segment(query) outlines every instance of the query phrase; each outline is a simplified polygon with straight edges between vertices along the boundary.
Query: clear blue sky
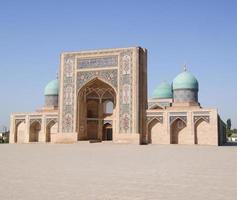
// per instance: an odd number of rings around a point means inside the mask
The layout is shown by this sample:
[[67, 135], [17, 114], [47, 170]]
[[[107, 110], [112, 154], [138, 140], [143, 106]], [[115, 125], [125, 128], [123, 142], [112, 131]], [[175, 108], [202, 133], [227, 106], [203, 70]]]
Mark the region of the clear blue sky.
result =
[[10, 112], [32, 111], [42, 106], [44, 101], [43, 92], [45, 85], [56, 76], [59, 64], [59, 54], [63, 51], [77, 51], [91, 49], [136, 46], [141, 46], [148, 49], [148, 79], [149, 95], [151, 95], [154, 88], [163, 80], [171, 82], [176, 75], [181, 72], [184, 62], [188, 63], [189, 69], [198, 79], [200, 84], [199, 96], [201, 104], [205, 107], [217, 107], [223, 119], [231, 118], [233, 126], [237, 127], [237, 115], [236, 104], [237, 94], [236, 90], [237, 68], [237, 0], [148, 0], [144, 1], [132, 0], [102, 0], [98, 1], [84, 0], [66, 1], [46, 0], [13, 0], [0, 2], [0, 89], [1, 94], [0, 103], [0, 125], [9, 125], [9, 116]]

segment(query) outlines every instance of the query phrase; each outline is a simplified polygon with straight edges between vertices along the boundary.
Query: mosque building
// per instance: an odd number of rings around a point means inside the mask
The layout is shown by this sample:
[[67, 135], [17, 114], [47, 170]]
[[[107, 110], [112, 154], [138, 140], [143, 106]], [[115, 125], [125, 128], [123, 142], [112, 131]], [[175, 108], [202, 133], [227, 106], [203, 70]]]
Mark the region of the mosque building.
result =
[[74, 52], [66, 52], [61, 54], [59, 76], [56, 80], [49, 82], [45, 88], [44, 92], [45, 100], [44, 107], [32, 113], [14, 113], [11, 115], [10, 130], [10, 143], [73, 143], [80, 141], [100, 142], [109, 141], [116, 143], [161, 144], [218, 145], [222, 145], [226, 142], [225, 124], [221, 119], [216, 108], [202, 108], [198, 100], [199, 86], [198, 80], [186, 69], [176, 77], [175, 77], [171, 85], [167, 82], [162, 82], [155, 90], [151, 99], [147, 99], [147, 50], [140, 47], [129, 47], [131, 48], [108, 49]]

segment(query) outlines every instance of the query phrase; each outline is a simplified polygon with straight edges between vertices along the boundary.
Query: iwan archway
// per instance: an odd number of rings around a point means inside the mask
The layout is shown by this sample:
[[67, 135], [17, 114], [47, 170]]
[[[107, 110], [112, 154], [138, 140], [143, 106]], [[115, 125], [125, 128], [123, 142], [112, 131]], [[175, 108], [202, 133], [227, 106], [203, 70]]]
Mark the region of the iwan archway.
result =
[[78, 140], [100, 141], [107, 140], [111, 140], [114, 136], [105, 137], [105, 125], [104, 127], [105, 122], [109, 121], [111, 125], [109, 128], [111, 133], [113, 133], [114, 125], [114, 119], [116, 111], [116, 93], [114, 88], [109, 84], [102, 80], [98, 78], [94, 78], [94, 79], [85, 84], [78, 92], [77, 101], [77, 126]]

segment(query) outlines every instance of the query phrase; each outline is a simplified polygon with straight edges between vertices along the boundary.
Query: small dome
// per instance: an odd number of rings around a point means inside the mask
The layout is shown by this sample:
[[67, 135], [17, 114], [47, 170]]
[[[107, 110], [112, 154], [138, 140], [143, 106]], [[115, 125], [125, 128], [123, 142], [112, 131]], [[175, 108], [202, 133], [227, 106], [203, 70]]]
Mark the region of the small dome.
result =
[[174, 79], [172, 84], [173, 90], [182, 89], [190, 89], [197, 90], [198, 92], [199, 86], [197, 79], [190, 73], [186, 71], [185, 71], [180, 74]]
[[58, 95], [59, 89], [59, 84], [57, 79], [55, 80], [54, 80], [48, 83], [46, 87], [45, 88], [44, 93], [45, 97], [47, 95]]
[[165, 99], [172, 98], [173, 94], [172, 96], [172, 90], [170, 84], [167, 82], [166, 81], [162, 82], [160, 85], [159, 84], [156, 88], [153, 93], [153, 98], [161, 99]]

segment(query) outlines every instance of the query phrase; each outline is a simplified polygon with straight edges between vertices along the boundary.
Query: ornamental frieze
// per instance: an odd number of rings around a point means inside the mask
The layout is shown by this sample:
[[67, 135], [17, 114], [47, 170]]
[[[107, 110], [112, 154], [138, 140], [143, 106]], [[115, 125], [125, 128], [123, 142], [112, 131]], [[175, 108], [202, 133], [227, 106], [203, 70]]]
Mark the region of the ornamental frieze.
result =
[[155, 116], [163, 116], [163, 112], [147, 112], [147, 116], [149, 117], [152, 116], [150, 117]]
[[56, 118], [47, 118], [46, 121], [46, 126], [47, 126], [52, 123], [54, 123], [54, 124], [58, 122], [58, 119]]
[[170, 120], [169, 121], [171, 126], [177, 119], [179, 119], [185, 123], [186, 125], [187, 123], [187, 116], [170, 116]]
[[117, 69], [112, 69], [114, 70], [107, 70], [89, 71], [84, 71], [78, 72], [77, 77], [77, 90], [80, 90], [85, 84], [89, 82], [95, 78], [98, 78], [107, 82], [110, 84], [117, 90], [118, 84], [118, 74]]
[[169, 115], [172, 116], [187, 116], [187, 112], [170, 112]]
[[42, 119], [30, 119], [30, 125], [31, 125], [36, 122], [37, 124], [38, 122], [41, 126], [42, 122]]
[[16, 118], [15, 123], [16, 126], [23, 122], [24, 123], [27, 121], [24, 119], [17, 119]]
[[147, 116], [147, 122], [148, 124], [155, 119], [161, 123], [163, 123], [163, 116]]
[[80, 58], [77, 59], [77, 69], [86, 68], [93, 68], [110, 67], [117, 67], [118, 65], [118, 56], [105, 56], [107, 57], [93, 58], [88, 58], [84, 59]]
[[194, 115], [193, 120], [195, 124], [200, 120], [203, 120], [208, 123], [210, 122], [210, 117], [208, 116], [195, 116]]

